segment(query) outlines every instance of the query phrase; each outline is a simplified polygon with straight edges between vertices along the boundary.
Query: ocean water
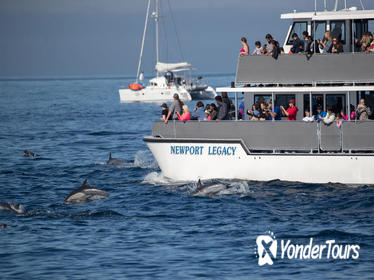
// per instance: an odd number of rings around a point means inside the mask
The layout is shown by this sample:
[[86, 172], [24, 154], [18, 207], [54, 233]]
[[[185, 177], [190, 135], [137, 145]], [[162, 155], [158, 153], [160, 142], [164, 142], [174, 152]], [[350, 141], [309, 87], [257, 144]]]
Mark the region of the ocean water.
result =
[[[215, 184], [219, 191], [209, 194], [195, 195], [196, 182], [174, 182], [164, 178], [142, 139], [151, 132], [152, 122], [160, 117], [160, 104], [120, 104], [117, 91], [120, 86], [126, 86], [130, 80], [122, 79], [81, 79], [57, 80], [30, 80], [0, 81], [0, 202], [13, 202], [22, 204], [26, 210], [22, 215], [0, 210], [0, 224], [6, 224], [8, 228], [0, 228], [0, 279], [343, 279], [374, 279], [374, 186], [355, 186], [335, 184], [304, 184], [295, 182], [216, 181], [204, 182]], [[319, 259], [281, 259], [281, 240], [291, 240], [292, 244], [309, 244], [311, 237], [317, 246], [331, 239], [342, 246], [355, 244], [360, 246], [358, 259], [336, 259], [323, 257]], [[109, 198], [81, 205], [64, 205], [63, 201], [70, 192], [80, 186], [85, 179], [92, 185], [111, 194]], [[260, 266], [256, 238], [270, 230], [278, 244], [278, 252], [273, 265]], [[230, 75], [207, 76], [210, 85], [227, 86], [234, 77]], [[124, 161], [123, 165], [106, 165], [110, 153]], [[35, 159], [22, 156], [25, 148], [38, 154]]]

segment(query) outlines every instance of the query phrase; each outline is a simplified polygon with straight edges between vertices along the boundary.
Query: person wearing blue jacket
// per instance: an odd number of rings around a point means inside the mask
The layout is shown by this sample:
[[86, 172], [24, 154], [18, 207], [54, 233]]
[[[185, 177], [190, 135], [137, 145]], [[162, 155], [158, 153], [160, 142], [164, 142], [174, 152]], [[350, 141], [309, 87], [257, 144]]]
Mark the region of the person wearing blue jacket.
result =
[[300, 39], [296, 33], [295, 32], [292, 36], [293, 40], [293, 48], [292, 46], [291, 51], [294, 55], [295, 54], [303, 52], [304, 48], [304, 44], [302, 40], [300, 40]]
[[317, 114], [318, 112], [316, 119], [317, 122], [323, 121], [323, 118], [325, 118], [327, 114], [328, 113], [324, 111], [323, 112], [322, 107], [318, 107], [317, 110]]
[[203, 121], [205, 117], [205, 113], [204, 106], [203, 102], [199, 101], [198, 101], [194, 110], [191, 115], [191, 119], [194, 120], [196, 120]]

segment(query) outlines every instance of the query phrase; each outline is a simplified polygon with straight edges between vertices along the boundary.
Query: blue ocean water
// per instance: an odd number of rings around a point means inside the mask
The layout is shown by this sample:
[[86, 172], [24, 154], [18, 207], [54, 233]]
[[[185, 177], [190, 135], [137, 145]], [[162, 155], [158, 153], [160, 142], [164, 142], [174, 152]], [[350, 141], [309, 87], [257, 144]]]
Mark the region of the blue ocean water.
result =
[[[374, 187], [331, 184], [306, 184], [289, 182], [219, 181], [225, 188], [215, 195], [194, 196], [195, 182], [173, 182], [164, 178], [142, 139], [151, 132], [152, 120], [159, 119], [160, 104], [120, 104], [117, 91], [120, 86], [125, 86], [131, 81], [124, 79], [57, 79], [53, 80], [32, 80], [0, 81], [0, 202], [19, 202], [27, 209], [23, 215], [0, 210], [0, 224], [7, 224], [8, 228], [0, 228], [0, 279], [251, 279], [374, 279]], [[256, 238], [268, 231], [273, 232], [280, 246], [281, 240], [291, 240], [293, 244], [308, 244], [312, 237], [314, 244], [323, 244], [328, 239], [340, 244], [359, 244], [359, 259], [336, 260], [323, 258], [315, 260], [281, 259], [279, 250], [273, 265], [258, 266]], [[72, 190], [78, 188], [86, 178], [91, 184], [111, 194], [109, 198], [81, 205], [64, 205], [63, 201]], [[227, 86], [234, 77], [230, 75], [207, 76], [210, 85]], [[105, 165], [109, 152], [124, 161], [122, 166]], [[40, 155], [35, 159], [23, 157], [25, 148]]]

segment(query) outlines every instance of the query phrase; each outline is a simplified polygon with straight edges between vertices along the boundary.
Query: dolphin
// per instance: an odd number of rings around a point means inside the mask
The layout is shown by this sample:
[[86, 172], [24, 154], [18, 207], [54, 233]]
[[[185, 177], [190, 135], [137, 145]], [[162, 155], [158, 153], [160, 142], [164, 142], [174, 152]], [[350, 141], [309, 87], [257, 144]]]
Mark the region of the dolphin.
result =
[[212, 196], [217, 195], [222, 191], [227, 189], [228, 187], [225, 185], [221, 183], [216, 183], [204, 185], [202, 184], [200, 178], [197, 183], [197, 185], [196, 189], [193, 193], [193, 195], [200, 196]]
[[119, 160], [121, 159], [114, 158], [112, 157], [112, 153], [110, 153], [109, 158], [107, 162], [107, 164], [116, 164], [120, 165], [123, 164], [123, 161]]
[[25, 150], [24, 149], [23, 156], [28, 157], [37, 157], [38, 155], [31, 151]]
[[25, 208], [20, 204], [11, 203], [5, 202], [0, 202], [0, 210], [13, 212], [19, 214], [23, 214], [25, 212]]
[[77, 189], [73, 191], [68, 195], [64, 201], [65, 204], [83, 204], [90, 201], [99, 200], [105, 197], [109, 197], [110, 195], [106, 192], [88, 185], [86, 179], [83, 184]]

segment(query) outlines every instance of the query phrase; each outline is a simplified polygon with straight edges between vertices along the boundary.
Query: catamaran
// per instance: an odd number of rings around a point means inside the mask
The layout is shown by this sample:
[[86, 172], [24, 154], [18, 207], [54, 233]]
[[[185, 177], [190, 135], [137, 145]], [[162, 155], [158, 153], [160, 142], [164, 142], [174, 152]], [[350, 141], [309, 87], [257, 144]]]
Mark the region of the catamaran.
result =
[[[287, 53], [292, 43], [292, 34], [297, 33], [300, 38], [303, 31], [307, 31], [316, 39], [327, 31], [334, 31], [341, 38], [344, 45], [344, 53], [303, 55], [280, 54], [277, 60], [270, 56], [239, 56], [235, 84], [229, 87], [217, 88], [217, 92], [244, 93], [245, 113], [260, 97], [272, 103], [272, 108], [279, 106], [287, 107], [291, 98], [299, 109], [296, 120], [262, 121], [241, 120], [213, 121], [170, 121], [166, 124], [159, 121], [154, 122], [151, 136], [146, 136], [144, 140], [153, 154], [164, 176], [176, 180], [187, 181], [218, 178], [266, 181], [275, 179], [311, 183], [321, 183], [336, 182], [348, 184], [374, 184], [374, 121], [370, 120], [361, 121], [350, 119], [351, 105], [356, 106], [363, 97], [369, 107], [374, 108], [374, 55], [355, 51], [354, 39], [361, 38], [363, 32], [374, 31], [374, 10], [368, 10], [345, 7], [339, 11], [337, 2], [334, 11], [316, 11], [305, 13], [294, 12], [281, 15], [282, 19], [292, 20], [283, 48]], [[334, 121], [330, 126], [323, 123], [302, 121], [304, 109], [308, 109], [316, 115], [316, 106], [321, 106], [326, 110], [326, 106], [333, 106], [349, 116], [349, 120], [344, 122], [338, 127]]]
[[154, 0], [154, 10], [151, 15], [155, 19], [156, 33], [156, 63], [155, 67], [156, 73], [156, 77], [150, 79], [148, 85], [145, 86], [143, 80], [144, 74], [139, 70], [141, 69], [145, 38], [147, 30], [148, 22], [150, 15], [151, 0], [148, 0], [146, 16], [141, 46], [140, 54], [137, 71], [137, 78], [136, 82], [129, 85], [129, 88], [123, 89], [119, 89], [120, 101], [123, 102], [159, 102], [172, 101], [174, 93], [177, 93], [182, 101], [189, 101], [193, 99], [213, 99], [216, 95], [215, 90], [209, 86], [201, 83], [202, 76], [194, 80], [192, 79], [192, 74], [188, 75], [182, 73], [191, 73], [192, 69], [191, 64], [187, 62], [167, 63], [161, 62], [159, 59], [159, 22], [160, 18], [159, 5], [159, 0]]

